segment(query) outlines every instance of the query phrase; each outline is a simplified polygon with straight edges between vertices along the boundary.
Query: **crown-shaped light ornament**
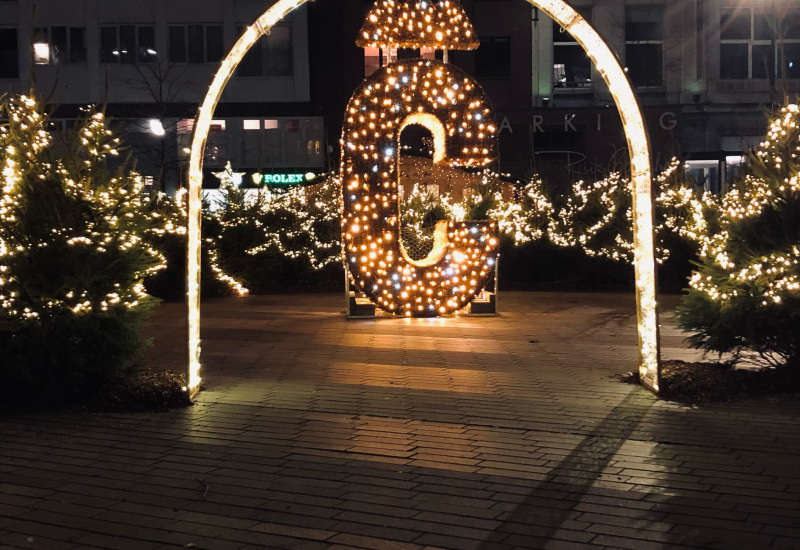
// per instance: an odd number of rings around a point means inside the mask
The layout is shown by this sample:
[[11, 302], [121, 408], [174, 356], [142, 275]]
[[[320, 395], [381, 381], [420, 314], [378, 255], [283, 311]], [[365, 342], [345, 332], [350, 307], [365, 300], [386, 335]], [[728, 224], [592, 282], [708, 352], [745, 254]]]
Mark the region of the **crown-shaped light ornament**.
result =
[[473, 50], [479, 46], [479, 41], [463, 8], [458, 0], [377, 0], [365, 20], [356, 43], [359, 47], [380, 48], [403, 48], [418, 49], [424, 47], [440, 50]]

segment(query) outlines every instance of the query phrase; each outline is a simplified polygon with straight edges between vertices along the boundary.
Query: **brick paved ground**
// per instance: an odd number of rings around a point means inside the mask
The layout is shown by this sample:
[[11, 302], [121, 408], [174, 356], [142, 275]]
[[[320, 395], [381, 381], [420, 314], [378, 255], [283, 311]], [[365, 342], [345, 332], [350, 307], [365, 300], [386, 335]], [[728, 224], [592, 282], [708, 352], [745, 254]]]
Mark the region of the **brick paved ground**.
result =
[[[0, 418], [0, 548], [71, 549], [96, 548], [143, 550], [187, 547], [220, 550], [256, 549], [501, 550], [516, 548], [744, 549], [800, 547], [800, 405], [791, 398], [692, 408], [660, 401], [642, 388], [617, 382], [612, 376], [635, 368], [636, 342], [632, 297], [626, 295], [501, 293], [501, 316], [421, 320], [345, 321], [343, 296], [315, 295], [230, 299], [205, 304], [203, 338], [206, 388], [192, 408], [159, 414], [49, 414]], [[167, 305], [158, 310], [153, 328], [162, 365], [178, 360], [184, 343], [180, 306]], [[665, 314], [662, 338], [665, 358], [692, 358]]]

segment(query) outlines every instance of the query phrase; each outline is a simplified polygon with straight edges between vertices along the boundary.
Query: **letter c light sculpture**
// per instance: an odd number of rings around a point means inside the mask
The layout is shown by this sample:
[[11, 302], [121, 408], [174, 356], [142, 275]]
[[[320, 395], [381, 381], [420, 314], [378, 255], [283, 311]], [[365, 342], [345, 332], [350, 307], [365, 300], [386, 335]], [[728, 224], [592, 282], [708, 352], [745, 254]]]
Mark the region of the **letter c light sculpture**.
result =
[[400, 148], [400, 135], [406, 126], [417, 123], [432, 132], [434, 146], [433, 162], [460, 166], [485, 166], [496, 158], [497, 130], [494, 113], [480, 86], [457, 67], [431, 59], [410, 59], [396, 62], [380, 69], [364, 80], [349, 101], [343, 126], [341, 167], [343, 199], [342, 231], [345, 257], [353, 284], [384, 311], [409, 316], [434, 316], [452, 313], [469, 304], [483, 288], [493, 271], [497, 256], [498, 232], [496, 222], [439, 222], [435, 229], [433, 250], [422, 260], [410, 259], [400, 240], [400, 216], [398, 196]]

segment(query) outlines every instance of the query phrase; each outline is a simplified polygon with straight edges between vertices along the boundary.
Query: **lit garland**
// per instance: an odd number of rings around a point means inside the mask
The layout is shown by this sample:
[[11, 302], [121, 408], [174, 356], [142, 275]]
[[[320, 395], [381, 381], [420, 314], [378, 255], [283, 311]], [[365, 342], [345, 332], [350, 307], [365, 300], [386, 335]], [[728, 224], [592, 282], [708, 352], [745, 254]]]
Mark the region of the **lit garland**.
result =
[[497, 197], [497, 205], [488, 212], [490, 217], [497, 220], [501, 232], [512, 237], [516, 244], [540, 240], [547, 238], [549, 222], [554, 214], [554, 208], [544, 192], [542, 179], [534, 176], [520, 191], [518, 201], [503, 201], [502, 196]]
[[436, 240], [437, 235], [441, 236], [436, 232], [435, 223], [445, 219], [454, 219], [452, 208], [448, 195], [440, 196], [430, 192], [427, 187], [415, 183], [410, 193], [403, 197], [400, 208], [401, 218], [401, 246], [407, 255], [414, 260], [420, 260], [429, 256], [431, 252], [437, 245], [442, 246]]
[[[114, 307], [137, 308], [147, 296], [140, 280], [166, 266], [163, 256], [141, 238], [141, 227], [152, 224], [144, 211], [143, 179], [137, 174], [108, 173], [105, 163], [108, 157], [118, 155], [119, 141], [106, 126], [104, 115], [100, 112], [88, 113], [70, 155], [51, 156], [52, 139], [46, 128], [46, 116], [41, 113], [34, 99], [20, 96], [8, 100], [2, 105], [9, 123], [0, 130], [2, 149], [2, 195], [0, 202], [0, 314], [13, 324], [43, 320], [64, 313], [76, 315], [107, 311]], [[43, 298], [28, 280], [29, 275], [18, 277], [33, 255], [50, 248], [53, 259], [63, 253], [77, 259], [106, 257], [100, 262], [109, 265], [135, 260], [143, 267], [131, 274], [133, 281], [113, 283], [109, 277], [101, 283], [102, 287], [80, 288], [80, 281], [66, 279], [52, 295]], [[37, 186], [50, 189], [54, 197], [63, 196], [70, 202], [63, 207], [84, 212], [79, 217], [71, 216], [74, 226], [52, 227], [47, 234], [41, 234], [40, 227], [18, 228], [27, 219], [32, 208], [47, 209], [30, 205], [27, 197]], [[54, 220], [64, 212], [54, 212]]]
[[[721, 201], [719, 197], [710, 191], [695, 189], [683, 181], [680, 162], [676, 159], [672, 159], [669, 167], [656, 177], [656, 186], [658, 193], [654, 201], [657, 208], [657, 212], [663, 219], [656, 229], [659, 234], [670, 231], [691, 242], [702, 245], [708, 235], [717, 232], [721, 210]], [[666, 250], [663, 256], [669, 255]]]
[[[260, 189], [252, 204], [242, 205], [228, 200], [224, 202], [222, 210], [213, 214], [225, 229], [239, 225], [251, 223], [260, 230], [260, 243], [245, 250], [246, 254], [253, 256], [272, 249], [289, 258], [307, 260], [313, 269], [318, 270], [341, 260], [341, 242], [338, 234], [320, 235], [318, 228], [327, 225], [340, 224], [340, 184], [338, 179], [332, 177], [319, 184], [308, 186], [294, 186], [281, 193], [274, 193], [265, 188]], [[264, 221], [273, 213], [282, 211], [292, 213], [291, 223], [276, 227]], [[242, 206], [247, 211], [242, 213]]]
[[217, 280], [224, 283], [238, 296], [245, 296], [249, 293], [249, 289], [245, 287], [242, 283], [235, 278], [229, 275], [220, 267], [220, 263], [217, 251], [214, 246], [214, 239], [204, 239], [208, 246], [208, 254], [210, 263], [210, 267]]
[[[174, 200], [162, 193], [155, 194], [150, 196], [148, 205], [151, 211], [151, 216], [156, 219], [164, 219], [160, 223], [147, 229], [148, 234], [159, 236], [170, 234], [185, 238], [187, 234], [187, 190], [183, 188], [176, 192]], [[234, 277], [228, 274], [220, 265], [217, 248], [218, 244], [214, 239], [206, 238], [204, 242], [210, 269], [215, 279], [226, 285], [231, 292], [239, 296], [246, 296], [250, 292], [243, 284]], [[213, 216], [212, 212], [205, 215]]]
[[[658, 323], [656, 311], [655, 280], [653, 261], [652, 218], [652, 205], [650, 193], [650, 172], [649, 145], [639, 105], [623, 70], [610, 48], [582, 17], [567, 3], [562, 0], [528, 0], [541, 9], [578, 40], [597, 67], [620, 111], [628, 142], [633, 174], [635, 196], [633, 219], [637, 258], [635, 264], [637, 311], [640, 360], [640, 377], [646, 385], [657, 391], [660, 377], [658, 363]], [[306, 0], [279, 0], [244, 32], [223, 61], [199, 110], [192, 140], [189, 165], [189, 208], [187, 280], [187, 333], [189, 387], [193, 392], [200, 384], [200, 309], [199, 300], [201, 192], [202, 180], [202, 156], [214, 110], [220, 99], [223, 89], [247, 51], [261, 35], [297, 6], [304, 4]]]
[[471, 50], [478, 47], [479, 41], [474, 32], [471, 24], [458, 0], [378, 0], [369, 13], [362, 27], [356, 42], [359, 47], [384, 48], [405, 48], [418, 49], [422, 47], [429, 47], [435, 49], [450, 49]]
[[173, 200], [169, 196], [162, 192], [160, 192], [150, 195], [147, 204], [151, 218], [158, 220], [162, 220], [147, 229], [148, 233], [152, 235], [161, 236], [168, 234], [185, 236], [187, 232], [186, 225], [186, 189], [182, 188], [177, 190]]
[[440, 208], [445, 218], [452, 219], [454, 218], [451, 200], [448, 194], [440, 196], [432, 193], [424, 186], [415, 183], [412, 188], [411, 192], [403, 198], [401, 209], [402, 226], [422, 231], [426, 216], [435, 209]]
[[588, 255], [606, 257], [616, 261], [633, 262], [631, 197], [632, 187], [630, 180], [624, 178], [618, 173], [612, 173], [607, 178], [590, 184], [580, 181], [573, 184], [571, 196], [567, 200], [566, 204], [551, 221], [549, 226], [551, 240], [558, 246], [580, 246]]
[[[565, 247], [579, 247], [589, 256], [602, 257], [621, 262], [632, 263], [634, 259], [634, 246], [632, 240], [632, 182], [616, 172], [603, 179], [589, 184], [581, 180], [574, 184], [564, 206], [556, 211], [543, 191], [541, 182], [527, 184], [526, 189], [532, 188], [534, 193], [533, 203], [526, 206], [524, 198], [519, 205], [504, 204], [493, 213], [493, 217], [511, 216], [523, 220], [536, 214], [540, 229], [533, 238], [547, 238], [554, 244]], [[669, 231], [702, 247], [708, 233], [716, 231], [721, 209], [720, 199], [710, 192], [699, 192], [684, 183], [679, 161], [674, 159], [654, 180], [656, 217], [659, 221], [655, 228], [659, 243], [656, 249], [657, 263], [664, 263], [672, 254], [664, 243], [664, 237]], [[516, 245], [531, 239], [522, 234], [511, 231], [512, 224], [503, 232], [513, 237]]]
[[485, 166], [496, 157], [496, 129], [493, 112], [479, 85], [457, 68], [434, 60], [417, 59], [392, 64], [377, 71], [361, 84], [349, 101], [342, 130], [342, 163], [343, 206], [342, 227], [345, 256], [354, 284], [385, 311], [418, 316], [440, 315], [460, 310], [479, 293], [493, 271], [498, 244], [496, 222], [444, 222], [437, 225], [435, 240], [438, 244], [425, 260], [411, 260], [400, 243], [400, 220], [398, 192], [398, 150], [400, 133], [407, 124], [420, 124], [430, 130], [434, 138], [434, 161], [465, 166]]

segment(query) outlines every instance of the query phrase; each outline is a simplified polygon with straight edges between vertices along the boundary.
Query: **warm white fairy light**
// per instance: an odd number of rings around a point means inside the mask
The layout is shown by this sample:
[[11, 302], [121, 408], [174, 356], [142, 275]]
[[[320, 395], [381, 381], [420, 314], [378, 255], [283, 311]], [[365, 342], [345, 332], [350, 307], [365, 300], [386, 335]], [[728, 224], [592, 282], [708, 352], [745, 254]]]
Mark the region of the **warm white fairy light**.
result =
[[[328, 177], [321, 183], [308, 186], [293, 186], [282, 192], [273, 193], [263, 187], [246, 207], [246, 215], [239, 211], [239, 205], [223, 201], [222, 208], [213, 214], [224, 230], [241, 225], [253, 224], [259, 229], [261, 242], [245, 251], [249, 255], [255, 256], [269, 250], [274, 250], [289, 258], [307, 260], [313, 270], [320, 270], [329, 265], [341, 261], [341, 243], [337, 235], [318, 235], [318, 228], [327, 228], [333, 225], [340, 225], [340, 184], [338, 178]], [[291, 213], [291, 221], [277, 229], [261, 221], [276, 212]], [[225, 280], [232, 281], [231, 276], [225, 275]]]
[[[161, 236], [169, 234], [183, 237], [187, 236], [187, 190], [183, 188], [177, 191], [173, 200], [162, 192], [150, 197], [150, 200], [157, 204], [152, 209], [151, 216], [156, 219], [163, 217], [163, 221], [148, 228], [147, 232], [155, 236]], [[206, 239], [207, 258], [211, 272], [217, 280], [225, 284], [232, 293], [241, 296], [247, 295], [249, 290], [234, 277], [228, 274], [220, 265], [218, 258], [217, 243], [212, 240]]]
[[250, 292], [240, 281], [224, 272], [219, 263], [217, 250], [214, 248], [212, 239], [205, 239], [208, 245], [208, 252], [211, 269], [217, 279], [226, 284], [237, 296], [245, 296]]
[[500, 232], [511, 237], [517, 245], [532, 241], [542, 240], [548, 238], [548, 228], [550, 221], [554, 214], [554, 208], [544, 192], [542, 179], [534, 176], [521, 190], [517, 200], [505, 201], [499, 192], [496, 196], [496, 206], [489, 211], [490, 218], [497, 220]]
[[[658, 364], [658, 325], [656, 312], [655, 280], [650, 186], [649, 146], [643, 120], [635, 96], [622, 68], [607, 45], [570, 5], [561, 0], [527, 0], [533, 5], [540, 8], [574, 36], [589, 54], [607, 83], [621, 113], [631, 155], [636, 197], [633, 215], [636, 239], [636, 294], [639, 325], [640, 373], [642, 380], [657, 391], [660, 376]], [[190, 388], [196, 389], [199, 384], [200, 354], [199, 320], [200, 222], [202, 176], [202, 156], [213, 113], [225, 85], [244, 55], [262, 34], [297, 6], [304, 4], [306, 0], [280, 0], [271, 7], [245, 32], [225, 59], [213, 82], [199, 111], [190, 153], [189, 187], [190, 191], [187, 278], [189, 377]]]
[[435, 49], [453, 49], [470, 50], [478, 47], [479, 42], [471, 24], [458, 0], [377, 0], [367, 16], [356, 42], [359, 47], [382, 48], [405, 48], [418, 49], [424, 47]]
[[[580, 181], [573, 184], [571, 196], [567, 200], [566, 204], [550, 222], [550, 235], [553, 242], [561, 246], [579, 246], [590, 256], [602, 256], [616, 261], [633, 262], [633, 242], [618, 230], [628, 228], [632, 217], [630, 207], [632, 187], [631, 182], [617, 173], [612, 173], [607, 178], [590, 184]], [[609, 242], [606, 234], [609, 228], [616, 231], [613, 242]], [[612, 228], [615, 223], [622, 223], [622, 227]], [[621, 222], [619, 208], [624, 208]]]
[[657, 233], [667, 230], [671, 231], [692, 242], [702, 246], [707, 234], [712, 230], [709, 225], [717, 221], [721, 211], [721, 199], [715, 194], [705, 190], [697, 190], [673, 175], [680, 169], [680, 162], [676, 159], [672, 159], [669, 167], [656, 178], [658, 193], [654, 201], [664, 219], [657, 228]]
[[[565, 204], [560, 210], [549, 218], [547, 237], [555, 244], [568, 247], [580, 247], [587, 255], [602, 257], [621, 262], [632, 263], [634, 259], [634, 251], [632, 225], [632, 200], [633, 186], [631, 181], [616, 172], [603, 179], [592, 183], [580, 181], [573, 184], [572, 191]], [[660, 221], [656, 228], [656, 234], [662, 242], [662, 236], [667, 233], [674, 233], [687, 240], [702, 246], [710, 224], [716, 223], [721, 209], [720, 199], [712, 193], [697, 190], [683, 181], [680, 169], [681, 163], [676, 159], [672, 159], [669, 165], [655, 177], [655, 203]], [[656, 250], [657, 263], [664, 263], [672, 252], [660, 241]]]
[[[800, 199], [800, 170], [780, 181], [768, 181], [752, 175], [746, 176], [743, 182], [725, 195], [721, 204], [720, 231], [713, 233], [707, 233], [701, 240], [700, 254], [708, 266], [706, 274], [695, 272], [690, 279], [690, 285], [693, 289], [704, 293], [712, 300], [726, 307], [738, 298], [757, 297], [763, 306], [782, 304], [789, 298], [800, 299], [800, 244], [787, 241], [783, 248], [760, 255], [752, 255], [738, 259], [732, 258], [729, 247], [731, 227], [749, 219], [755, 220], [761, 217], [765, 211]], [[800, 122], [800, 107], [794, 103], [782, 108], [780, 115], [771, 122], [766, 140], [760, 144], [755, 154], [763, 163], [772, 163], [771, 168], [779, 174], [785, 166], [797, 171], [800, 164], [800, 139], [791, 141], [784, 150], [779, 145], [789, 135], [797, 134], [797, 127]]]

